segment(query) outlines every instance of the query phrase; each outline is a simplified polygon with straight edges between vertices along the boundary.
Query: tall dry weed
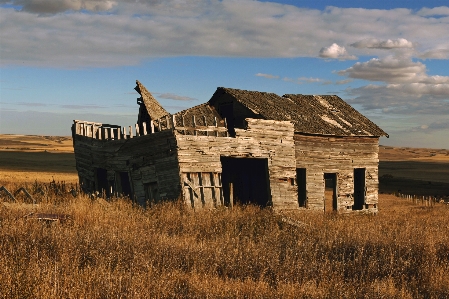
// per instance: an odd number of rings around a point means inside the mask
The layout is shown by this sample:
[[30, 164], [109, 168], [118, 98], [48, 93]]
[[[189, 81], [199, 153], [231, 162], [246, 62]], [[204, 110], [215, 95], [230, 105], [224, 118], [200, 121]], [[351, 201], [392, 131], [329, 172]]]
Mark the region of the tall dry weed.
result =
[[382, 213], [375, 215], [336, 216], [319, 213], [290, 213], [290, 221], [301, 225], [293, 225], [282, 220], [286, 216], [253, 206], [196, 211], [181, 203], [165, 203], [145, 210], [125, 199], [106, 200], [55, 193], [46, 196], [44, 203], [32, 208], [35, 212], [57, 213], [70, 215], [71, 219], [63, 223], [45, 223], [22, 217], [31, 211], [26, 206], [17, 204], [0, 205], [0, 297], [7, 298], [277, 298], [449, 298], [449, 238], [448, 209], [442, 206], [431, 209], [412, 207], [402, 213]]

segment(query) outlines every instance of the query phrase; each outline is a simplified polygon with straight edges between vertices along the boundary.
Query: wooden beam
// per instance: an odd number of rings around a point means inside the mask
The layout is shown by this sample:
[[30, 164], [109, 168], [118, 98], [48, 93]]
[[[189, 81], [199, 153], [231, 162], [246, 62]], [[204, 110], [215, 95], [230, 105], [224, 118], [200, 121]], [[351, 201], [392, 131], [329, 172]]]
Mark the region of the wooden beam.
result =
[[193, 132], [194, 136], [197, 136], [197, 132], [195, 128], [196, 126], [196, 122], [195, 115], [193, 115], [192, 117], [193, 129], [194, 127]]

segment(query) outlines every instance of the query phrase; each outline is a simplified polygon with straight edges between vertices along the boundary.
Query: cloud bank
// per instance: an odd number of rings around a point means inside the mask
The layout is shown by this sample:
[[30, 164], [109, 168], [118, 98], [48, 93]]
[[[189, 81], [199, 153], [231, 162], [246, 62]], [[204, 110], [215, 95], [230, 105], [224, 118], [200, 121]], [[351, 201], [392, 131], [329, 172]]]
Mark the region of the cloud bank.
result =
[[19, 0], [3, 1], [0, 10], [1, 65], [17, 65], [73, 68], [136, 65], [154, 57], [181, 56], [273, 57], [316, 57], [345, 60], [365, 55], [376, 49], [414, 49], [417, 57], [446, 59], [449, 55], [449, 42], [446, 37], [449, 30], [449, 18], [443, 17], [437, 19], [428, 16], [436, 14], [445, 16], [449, 7], [442, 7], [417, 11], [406, 9], [376, 10], [329, 7], [323, 11], [273, 3], [248, 0], [235, 1], [227, 0], [194, 0], [190, 1], [170, 0], [124, 0], [120, 1], [104, 0], [89, 1], [85, 0]]

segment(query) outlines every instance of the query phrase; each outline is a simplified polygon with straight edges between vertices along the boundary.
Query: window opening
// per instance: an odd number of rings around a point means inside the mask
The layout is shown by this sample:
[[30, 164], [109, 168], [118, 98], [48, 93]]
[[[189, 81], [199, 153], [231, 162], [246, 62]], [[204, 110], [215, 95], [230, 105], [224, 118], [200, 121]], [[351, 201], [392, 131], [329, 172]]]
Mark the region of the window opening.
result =
[[354, 171], [354, 201], [353, 210], [362, 210], [365, 203], [366, 193], [365, 195], [366, 184], [365, 179], [365, 175], [366, 169], [364, 168], [355, 168]]
[[306, 175], [306, 168], [297, 168], [296, 171], [296, 176], [298, 191], [298, 199], [299, 207], [306, 207], [307, 205], [307, 195], [306, 182], [307, 184]]

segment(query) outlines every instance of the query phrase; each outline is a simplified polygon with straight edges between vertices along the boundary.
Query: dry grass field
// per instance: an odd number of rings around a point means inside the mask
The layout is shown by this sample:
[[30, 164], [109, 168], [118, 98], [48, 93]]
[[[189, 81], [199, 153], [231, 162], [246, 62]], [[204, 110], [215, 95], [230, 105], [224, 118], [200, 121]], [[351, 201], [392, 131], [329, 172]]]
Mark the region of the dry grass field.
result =
[[17, 181], [26, 182], [33, 182], [37, 180], [41, 182], [49, 182], [54, 179], [60, 181], [72, 182], [74, 183], [78, 181], [73, 150], [73, 143], [70, 137], [35, 136], [25, 135], [0, 135], [0, 183], [5, 182], [13, 182]]
[[434, 149], [416, 148], [404, 148], [380, 146], [379, 155], [379, 164], [380, 192], [387, 193], [397, 192], [399, 190], [403, 193], [422, 195], [441, 195], [449, 196], [449, 150], [442, 149], [438, 150]]
[[[449, 206], [441, 203], [429, 208], [386, 194], [380, 194], [379, 214], [375, 215], [336, 215], [332, 213], [294, 212], [281, 214], [251, 206], [212, 210], [195, 211], [180, 203], [166, 203], [145, 210], [124, 199], [114, 199], [108, 202], [102, 199], [93, 200], [83, 195], [72, 196], [68, 191], [77, 180], [70, 140], [45, 137], [0, 135], [0, 183], [12, 191], [25, 184], [38, 201], [39, 205], [25, 204], [26, 198], [19, 196], [19, 202], [12, 203], [0, 192], [0, 225], [0, 298], [449, 298]], [[41, 214], [68, 215], [61, 221], [39, 221], [32, 217]], [[409, 158], [411, 162], [431, 162], [444, 165], [446, 154], [429, 156], [432, 161]], [[381, 161], [395, 162], [391, 149], [381, 147]], [[403, 182], [421, 181], [418, 177], [404, 171]], [[429, 182], [438, 182], [441, 174], [434, 175], [429, 167]], [[395, 176], [387, 168], [383, 174]], [[410, 150], [394, 149], [395, 154]], [[49, 183], [53, 179], [67, 183]]]

